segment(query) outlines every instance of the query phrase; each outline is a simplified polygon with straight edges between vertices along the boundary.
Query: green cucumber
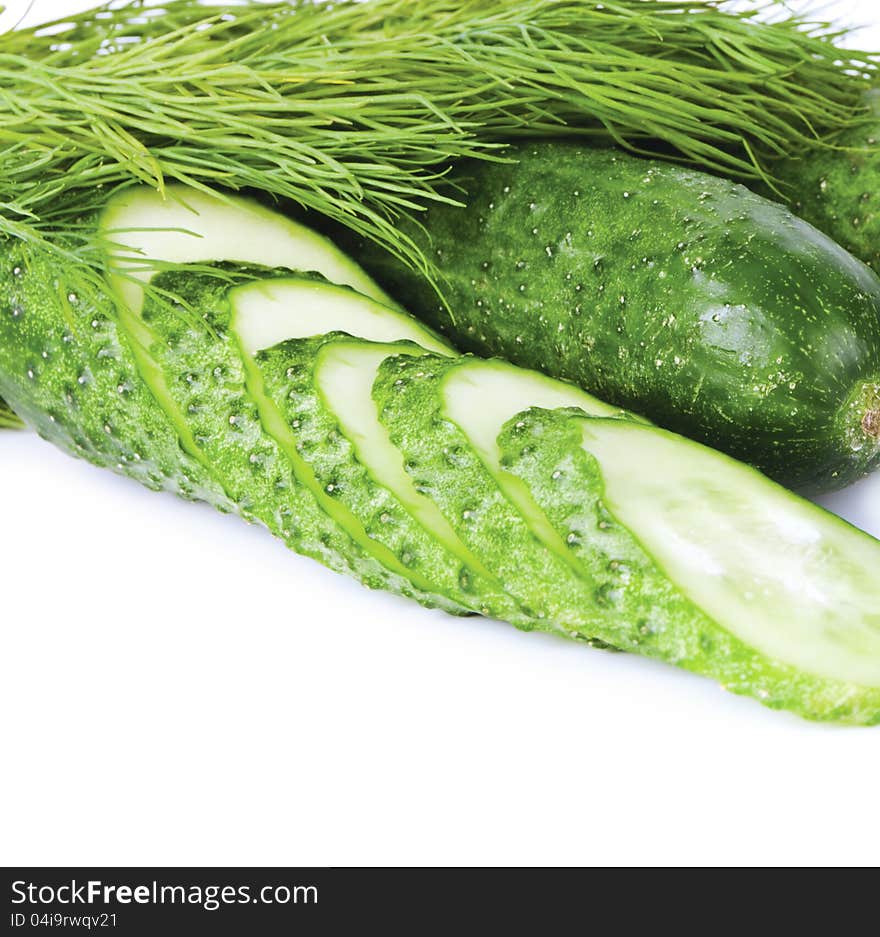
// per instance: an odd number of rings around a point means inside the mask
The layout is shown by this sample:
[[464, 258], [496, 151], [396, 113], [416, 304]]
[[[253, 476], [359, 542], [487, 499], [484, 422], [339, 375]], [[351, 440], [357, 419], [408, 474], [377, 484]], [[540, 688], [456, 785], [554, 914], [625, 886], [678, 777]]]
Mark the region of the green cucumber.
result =
[[372, 539], [388, 548], [409, 566], [416, 564], [436, 590], [475, 612], [502, 618], [522, 627], [531, 625], [526, 615], [477, 556], [464, 545], [433, 502], [418, 491], [405, 470], [401, 453], [394, 447], [379, 419], [370, 394], [378, 367], [387, 357], [424, 355], [424, 349], [407, 342], [384, 344], [356, 340], [347, 335], [332, 334], [312, 339], [286, 341], [259, 353], [255, 358], [264, 378], [266, 391], [296, 430], [300, 454], [310, 465], [322, 487], [357, 516]]
[[[596, 644], [634, 651], [713, 677], [733, 690], [811, 718], [868, 724], [880, 722], [880, 543], [725, 456], [643, 422], [563, 382], [505, 363], [452, 355], [447, 344], [403, 312], [314, 276], [227, 264], [178, 266], [174, 237], [150, 261], [150, 289], [130, 293], [134, 306], [125, 306], [110, 283], [105, 297], [75, 293], [76, 270], [62, 271], [25, 244], [6, 244], [0, 283], [0, 393], [25, 420], [52, 441], [95, 463], [259, 522], [294, 549], [361, 580], [458, 614], [477, 611]], [[248, 258], [252, 243], [224, 245], [225, 259]], [[108, 275], [125, 284], [119, 262], [108, 256]]]
[[531, 399], [552, 406], [584, 407], [587, 412], [608, 416], [620, 413], [575, 388], [499, 361], [400, 356], [386, 359], [379, 368], [373, 394], [393, 444], [400, 450], [418, 490], [435, 502], [459, 538], [518, 599], [538, 628], [593, 642], [602, 629], [605, 611], [595, 600], [596, 590], [605, 585], [583, 577], [564, 540], [554, 531], [526, 489], [516, 478], [500, 470], [495, 440], [504, 422]]
[[816, 492], [843, 487], [880, 464], [880, 281], [873, 272], [786, 209], [728, 181], [666, 163], [569, 143], [544, 142], [512, 146], [507, 152], [517, 163], [466, 162], [457, 166], [449, 180], [467, 200], [467, 208], [433, 205], [416, 224], [403, 224], [402, 231], [430, 252], [438, 267], [445, 305], [427, 280], [380, 249], [360, 243], [355, 255], [390, 293], [465, 350], [509, 360], [573, 382], [605, 399], [753, 464], [788, 485]]
[[[866, 122], [837, 137], [833, 148], [813, 149], [802, 157], [786, 159], [774, 167], [774, 175], [782, 184], [781, 192], [796, 213], [880, 273], [880, 87], [868, 93], [865, 100], [870, 112]], [[764, 190], [768, 196], [778, 200], [779, 194]]]
[[169, 490], [186, 498], [204, 500], [225, 511], [234, 509], [233, 503], [209, 467], [200, 460], [187, 425], [173, 426], [159, 401], [142, 378], [132, 344], [121, 325], [112, 298], [75, 293], [61, 281], [55, 262], [20, 242], [7, 242], [2, 253], [4, 274], [0, 288], [0, 393], [11, 402], [17, 414], [43, 437], [76, 456], [131, 477], [153, 489]]
[[[240, 336], [262, 326], [244, 325], [246, 319], [261, 316], [260, 302], [239, 303], [244, 297], [280, 296], [289, 283], [291, 318], [295, 318], [296, 303], [304, 294], [298, 281], [282, 274], [269, 292], [265, 281], [234, 286], [215, 275], [195, 273], [185, 269], [158, 274], [155, 284], [203, 314], [195, 326], [168, 303], [147, 298], [141, 316], [143, 325], [156, 337], [147, 352], [161, 370], [172, 405], [187, 423], [203, 458], [210, 463], [244, 516], [259, 520], [298, 552], [313, 557], [336, 571], [351, 573], [371, 588], [383, 588], [457, 613], [466, 609], [436, 592], [433, 581], [421, 570], [418, 555], [400, 556], [372, 537], [360, 519], [320, 481], [301, 450], [304, 444], [299, 423], [291, 421], [269, 392], [262, 369]], [[332, 309], [325, 304], [326, 325], [333, 326]], [[305, 333], [310, 332], [308, 309], [304, 310]]]
[[630, 625], [641, 652], [714, 678], [733, 692], [754, 696], [770, 707], [789, 709], [809, 718], [871, 724], [880, 720], [880, 543], [823, 510], [795, 496], [744, 465], [669, 432], [632, 421], [597, 419], [568, 413], [532, 410], [509, 421], [501, 437], [505, 468], [524, 481], [590, 576], [605, 570], [616, 577], [616, 584], [601, 595], [614, 612], [600, 637], [618, 644], [617, 617]]

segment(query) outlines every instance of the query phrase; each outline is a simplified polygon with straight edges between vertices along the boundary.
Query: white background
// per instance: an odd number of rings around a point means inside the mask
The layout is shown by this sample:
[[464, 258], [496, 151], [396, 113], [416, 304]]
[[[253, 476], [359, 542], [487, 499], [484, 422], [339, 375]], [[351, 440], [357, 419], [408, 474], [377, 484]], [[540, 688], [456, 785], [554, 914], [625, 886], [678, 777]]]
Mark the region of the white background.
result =
[[[821, 728], [724, 693], [708, 681], [634, 657], [607, 654], [489, 621], [455, 619], [361, 587], [291, 554], [257, 527], [163, 496], [64, 456], [28, 434], [0, 432], [0, 661], [0, 742], [0, 864], [543, 864], [876, 863], [880, 857], [880, 731]], [[833, 501], [841, 512], [880, 536], [880, 476]], [[862, 45], [880, 49], [880, 16], [868, 1], [835, 5], [877, 25], [860, 36]], [[43, 19], [89, 5], [38, 0], [32, 16]]]

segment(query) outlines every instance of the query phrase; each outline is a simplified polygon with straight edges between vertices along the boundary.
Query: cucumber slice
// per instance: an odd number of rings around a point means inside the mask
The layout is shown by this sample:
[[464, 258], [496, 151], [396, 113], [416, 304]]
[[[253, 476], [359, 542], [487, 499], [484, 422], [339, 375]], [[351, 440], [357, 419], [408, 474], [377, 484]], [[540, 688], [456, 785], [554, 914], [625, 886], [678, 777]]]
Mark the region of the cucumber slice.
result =
[[263, 375], [255, 359], [243, 349], [234, 328], [236, 289], [212, 273], [198, 273], [184, 268], [157, 275], [156, 286], [177, 296], [199, 315], [195, 322], [169, 305], [148, 295], [140, 319], [155, 339], [147, 351], [164, 380], [163, 392], [171, 398], [166, 408], [189, 429], [201, 455], [214, 468], [243, 516], [261, 522], [298, 552], [315, 558], [332, 569], [349, 572], [370, 588], [383, 588], [459, 614], [466, 609], [433, 591], [431, 583], [367, 533], [360, 521], [322, 486], [298, 448], [301, 441], [265, 388]]
[[391, 345], [366, 345], [349, 342], [338, 342], [322, 347], [316, 358], [314, 374], [317, 391], [325, 404], [338, 420], [340, 430], [353, 444], [356, 456], [379, 483], [394, 492], [411, 515], [462, 561], [485, 573], [479, 560], [464, 548], [437, 507], [430, 499], [419, 493], [405, 469], [402, 455], [391, 443], [387, 430], [380, 422], [372, 396], [372, 389], [379, 367], [386, 358], [400, 353], [400, 347]]
[[[444, 388], [459, 369], [506, 369], [523, 376], [523, 391], [528, 399], [528, 386], [538, 394], [545, 380], [500, 362], [479, 363], [471, 359], [444, 359], [429, 355], [415, 359], [401, 356], [384, 360], [379, 369], [373, 393], [393, 445], [400, 450], [418, 491], [435, 503], [458, 537], [515, 598], [536, 627], [593, 642], [605, 626], [606, 611], [594, 597], [602, 582], [593, 579], [571, 558], [569, 548], [552, 529], [521, 484], [514, 499], [510, 493], [518, 487], [513, 477], [509, 487], [502, 486], [500, 469], [491, 467], [479, 454], [473, 441], [447, 414]], [[507, 413], [515, 377], [507, 385], [501, 380], [485, 393], [478, 407], [494, 408], [499, 414]], [[605, 412], [605, 408], [572, 387], [572, 397]], [[483, 451], [491, 451], [495, 437], [481, 436], [479, 443]], [[559, 385], [559, 400], [568, 399], [568, 385]], [[493, 420], [485, 424], [495, 429]]]
[[443, 416], [456, 424], [495, 479], [500, 488], [528, 522], [535, 534], [551, 549], [568, 562], [572, 562], [570, 552], [554, 530], [522, 481], [501, 469], [501, 453], [497, 441], [504, 424], [520, 411], [533, 407], [548, 409], [574, 407], [595, 416], [616, 417], [624, 415], [623, 411], [600, 401], [571, 384], [552, 379], [538, 372], [518, 368], [497, 359], [471, 359], [448, 371], [441, 388]]
[[880, 566], [880, 543], [725, 456], [667, 432], [632, 422], [534, 410], [520, 414], [505, 427], [500, 440], [506, 468], [524, 481], [587, 575], [606, 579], [597, 594], [608, 610], [605, 629], [596, 633], [610, 642], [633, 637], [632, 649], [714, 678], [733, 692], [754, 696], [768, 706], [788, 709], [809, 718], [865, 724], [880, 723], [880, 620], [877, 570]]
[[603, 474], [608, 507], [612, 514], [635, 534], [665, 573], [693, 602], [739, 639], [773, 658], [819, 676], [871, 687], [880, 687], [880, 543], [806, 500], [793, 496], [752, 469], [707, 448], [658, 429], [637, 429], [607, 420], [584, 423], [584, 448], [597, 458]]
[[156, 262], [186, 264], [230, 261], [266, 267], [318, 272], [332, 282], [346, 285], [375, 300], [394, 306], [393, 300], [353, 261], [329, 240], [306, 227], [249, 199], [233, 195], [215, 196], [180, 185], [169, 185], [164, 196], [149, 187], [128, 188], [111, 198], [100, 219], [100, 233], [108, 244], [111, 265], [117, 272], [115, 283], [122, 297], [133, 312], [138, 313], [143, 305], [143, 291], [136, 281], [149, 281], [157, 271]]
[[230, 295], [235, 311], [234, 327], [245, 350], [252, 354], [290, 339], [306, 338], [336, 332], [342, 332], [373, 342], [410, 341], [428, 350], [441, 354], [455, 354], [450, 345], [408, 314], [391, 308], [351, 290], [322, 281], [298, 277], [277, 276], [236, 287]]
[[405, 470], [401, 454], [391, 443], [379, 419], [370, 392], [379, 366], [386, 357], [404, 354], [417, 357], [426, 351], [410, 343], [386, 344], [368, 343], [345, 336], [332, 336], [288, 341], [259, 353], [255, 359], [264, 377], [266, 391], [281, 410], [288, 425], [295, 428], [300, 455], [308, 461], [323, 488], [356, 515], [371, 538], [391, 550], [408, 568], [419, 571], [435, 590], [473, 611], [525, 624], [526, 617], [497, 580], [463, 544], [433, 502], [418, 491]]

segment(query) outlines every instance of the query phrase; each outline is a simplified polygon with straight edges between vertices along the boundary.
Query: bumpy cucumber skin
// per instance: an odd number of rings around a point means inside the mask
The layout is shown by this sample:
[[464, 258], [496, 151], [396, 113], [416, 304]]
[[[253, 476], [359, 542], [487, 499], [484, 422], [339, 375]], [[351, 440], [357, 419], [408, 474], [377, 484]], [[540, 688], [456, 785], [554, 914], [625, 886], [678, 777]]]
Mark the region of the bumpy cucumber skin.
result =
[[[341, 433], [335, 416], [322, 399], [315, 384], [314, 368], [320, 349], [339, 341], [351, 344], [353, 340], [349, 335], [331, 334], [310, 339], [287, 341], [259, 353], [256, 359], [264, 376], [266, 392], [275, 402], [298, 437], [301, 456], [310, 464], [323, 488], [341, 502], [360, 520], [369, 536], [392, 551], [406, 567], [416, 570], [441, 594], [448, 597], [464, 609], [516, 623], [527, 618], [497, 581], [490, 579], [449, 552], [411, 516], [393, 492], [377, 482], [357, 456], [351, 442]], [[408, 342], [400, 342], [400, 354], [419, 351]]]
[[462, 541], [505, 586], [525, 610], [529, 620], [513, 622], [519, 627], [554, 632], [598, 644], [606, 643], [602, 635], [604, 611], [595, 600], [596, 591], [605, 585], [605, 580], [590, 581], [540, 541], [470, 445], [463, 431], [445, 416], [442, 403], [442, 383], [465, 359], [450, 359], [432, 355], [414, 359], [405, 357], [389, 358], [380, 366], [372, 394], [394, 445], [403, 453], [407, 470], [419, 490], [434, 501]]
[[605, 604], [614, 607], [600, 636], [614, 644], [712, 678], [734, 693], [754, 697], [770, 708], [790, 710], [812, 720], [869, 725], [880, 724], [880, 691], [811, 675], [763, 655], [736, 638], [698, 608], [668, 580], [633, 534], [613, 517], [604, 500], [604, 482], [598, 461], [582, 448], [582, 423], [596, 419], [575, 411], [526, 410], [506, 424], [499, 439], [505, 468], [525, 481], [557, 531], [564, 536], [588, 577], [609, 576], [611, 586], [602, 592]]
[[607, 401], [639, 412], [661, 425], [728, 452], [793, 487], [819, 492], [845, 486], [880, 464], [880, 439], [861, 426], [880, 379], [880, 281], [869, 269], [788, 210], [724, 179], [614, 151], [557, 142], [515, 146], [506, 151], [518, 164], [463, 162], [451, 177], [466, 193], [467, 209], [436, 205], [404, 230], [427, 250], [439, 268], [446, 308], [429, 282], [377, 248], [362, 245], [357, 257], [395, 297], [470, 352], [507, 359], [574, 382]]
[[[774, 167], [774, 173], [783, 184], [782, 192], [798, 215], [831, 237], [844, 248], [880, 273], [880, 87], [868, 93], [866, 102], [871, 110], [871, 120], [838, 137], [834, 142], [837, 149], [813, 150], [804, 158], [787, 160]], [[767, 193], [768, 197], [779, 198], [778, 194]]]
[[73, 455], [130, 477], [155, 490], [169, 490], [187, 499], [205, 500], [225, 512], [235, 508], [222, 486], [182, 444], [177, 431], [138, 372], [130, 343], [111, 298], [100, 295], [77, 295], [66, 290], [55, 266], [19, 242], [6, 242], [3, 252], [3, 275], [0, 279], [0, 391], [19, 415], [43, 437]]
[[[388, 568], [358, 545], [323, 509], [312, 491], [302, 483], [283, 448], [262, 424], [258, 407], [249, 387], [244, 358], [231, 333], [232, 308], [229, 297], [230, 283], [216, 276], [181, 270], [161, 274], [153, 280], [156, 288], [176, 296], [202, 315], [195, 323], [178, 308], [147, 298], [141, 317], [157, 338], [150, 355], [163, 369], [168, 388], [186, 418], [198, 446], [224, 483], [246, 518], [259, 521], [295, 551], [309, 556], [336, 571], [348, 573], [369, 587], [383, 589], [414, 598], [427, 606], [462, 613], [466, 610], [444, 596], [429, 592]], [[292, 433], [298, 435], [294, 420], [290, 422]]]

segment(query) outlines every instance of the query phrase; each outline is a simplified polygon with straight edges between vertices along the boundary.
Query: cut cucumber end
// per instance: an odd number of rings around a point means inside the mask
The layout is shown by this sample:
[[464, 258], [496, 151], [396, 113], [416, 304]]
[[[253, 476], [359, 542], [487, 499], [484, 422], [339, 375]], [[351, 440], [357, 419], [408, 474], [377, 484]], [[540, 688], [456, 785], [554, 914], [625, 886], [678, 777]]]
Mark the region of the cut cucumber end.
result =
[[156, 271], [155, 262], [176, 264], [234, 262], [323, 274], [331, 282], [348, 286], [370, 298], [396, 308], [394, 301], [362, 269], [327, 238], [252, 200], [232, 195], [211, 195], [179, 184], [166, 187], [165, 196], [147, 187], [130, 188], [111, 198], [100, 219], [100, 232], [108, 243], [112, 264], [121, 275], [116, 276], [116, 286], [122, 298], [136, 314], [143, 304], [143, 290], [137, 281], [148, 282]]
[[626, 421], [584, 418], [583, 447], [600, 463], [609, 511], [631, 530], [671, 582], [728, 633], [770, 658], [815, 676], [873, 689], [880, 686], [880, 544], [833, 515], [785, 491], [754, 470], [705, 447], [667, 432]]
[[372, 342], [412, 341], [429, 351], [441, 354], [454, 354], [449, 345], [429, 329], [407, 314], [358, 293], [347, 287], [302, 277], [290, 276], [254, 282], [232, 289], [230, 299], [235, 310], [235, 328], [246, 351], [252, 354], [290, 339], [306, 338], [337, 332], [342, 332]]

